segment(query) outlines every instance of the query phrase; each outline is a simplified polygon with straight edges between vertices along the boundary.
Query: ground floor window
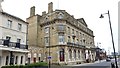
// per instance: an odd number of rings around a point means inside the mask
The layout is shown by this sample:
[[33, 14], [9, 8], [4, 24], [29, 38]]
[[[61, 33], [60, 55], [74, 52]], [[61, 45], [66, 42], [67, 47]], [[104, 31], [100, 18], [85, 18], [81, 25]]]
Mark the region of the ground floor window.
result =
[[10, 56], [6, 56], [6, 61], [5, 65], [8, 65], [9, 57]]
[[19, 63], [23, 64], [23, 56], [21, 56], [21, 62]]
[[14, 57], [16, 56], [14, 56], [12, 51], [10, 51], [10, 65], [13, 65], [14, 63]]
[[78, 57], [80, 60], [80, 50], [78, 50]]
[[40, 57], [38, 57], [39, 63], [40, 61]]
[[18, 60], [18, 56], [16, 56], [15, 60], [15, 64], [17, 64]]
[[0, 67], [1, 65], [2, 61], [1, 63], [2, 60], [1, 59], [2, 57], [0, 55]]
[[60, 54], [60, 61], [64, 61], [64, 49], [60, 49], [59, 56]]
[[36, 58], [33, 58], [33, 62], [36, 63]]
[[72, 52], [70, 48], [69, 53], [69, 58], [71, 61], [72, 57]]
[[74, 59], [76, 59], [76, 50], [74, 50]]
[[28, 58], [28, 64], [30, 64], [30, 58]]

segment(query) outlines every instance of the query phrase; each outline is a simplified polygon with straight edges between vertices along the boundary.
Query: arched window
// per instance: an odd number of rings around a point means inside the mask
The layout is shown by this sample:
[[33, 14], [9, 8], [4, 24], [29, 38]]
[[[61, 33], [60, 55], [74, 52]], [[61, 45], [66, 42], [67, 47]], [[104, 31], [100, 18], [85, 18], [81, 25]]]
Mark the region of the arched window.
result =
[[60, 57], [60, 61], [64, 61], [64, 49], [62, 47], [59, 52], [59, 57], [60, 55], [59, 59]]
[[72, 57], [72, 52], [70, 48], [69, 53], [69, 58], [71, 61]]
[[78, 59], [80, 59], [80, 50], [78, 50]]
[[74, 50], [74, 59], [76, 59], [76, 50]]

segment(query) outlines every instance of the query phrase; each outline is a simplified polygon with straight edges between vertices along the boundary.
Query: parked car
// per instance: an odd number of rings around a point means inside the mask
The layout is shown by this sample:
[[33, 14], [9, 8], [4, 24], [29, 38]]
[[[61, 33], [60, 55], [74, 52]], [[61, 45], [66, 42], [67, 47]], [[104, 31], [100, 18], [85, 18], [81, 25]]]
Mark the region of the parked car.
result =
[[111, 61], [111, 59], [110, 58], [106, 58], [106, 61]]

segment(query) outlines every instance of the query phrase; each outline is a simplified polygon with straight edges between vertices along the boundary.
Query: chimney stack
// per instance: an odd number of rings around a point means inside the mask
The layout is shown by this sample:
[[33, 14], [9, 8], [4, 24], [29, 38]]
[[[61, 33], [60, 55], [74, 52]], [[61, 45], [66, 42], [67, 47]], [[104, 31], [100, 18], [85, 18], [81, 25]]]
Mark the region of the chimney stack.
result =
[[52, 13], [53, 11], [53, 3], [51, 1], [48, 5], [48, 13]]
[[46, 15], [46, 11], [43, 11], [42, 14], [43, 16]]
[[35, 14], [35, 6], [34, 6], [30, 8], [30, 16], [34, 16]]

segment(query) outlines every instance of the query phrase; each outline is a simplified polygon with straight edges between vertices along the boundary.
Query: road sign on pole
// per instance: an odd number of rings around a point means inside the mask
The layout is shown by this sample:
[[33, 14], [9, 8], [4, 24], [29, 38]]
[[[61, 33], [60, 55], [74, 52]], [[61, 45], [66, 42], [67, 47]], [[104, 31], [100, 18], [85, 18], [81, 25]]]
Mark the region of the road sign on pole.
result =
[[48, 56], [48, 59], [51, 59], [51, 56]]

